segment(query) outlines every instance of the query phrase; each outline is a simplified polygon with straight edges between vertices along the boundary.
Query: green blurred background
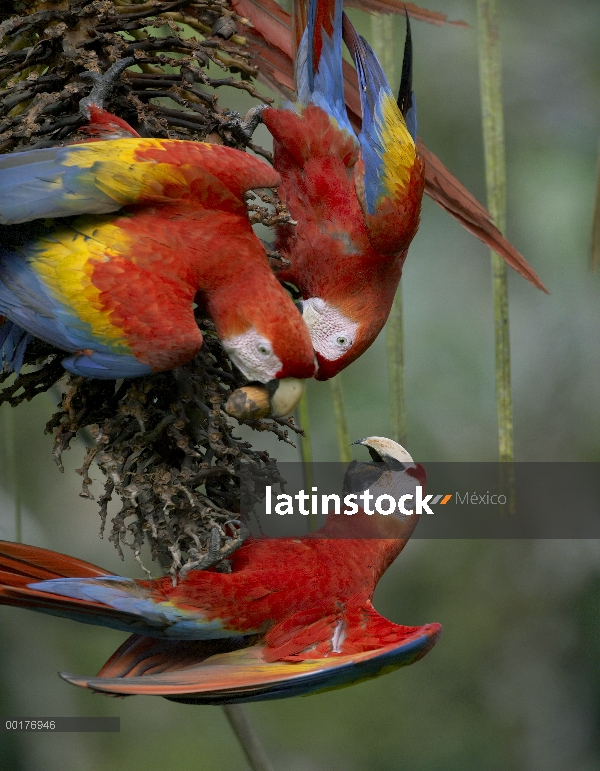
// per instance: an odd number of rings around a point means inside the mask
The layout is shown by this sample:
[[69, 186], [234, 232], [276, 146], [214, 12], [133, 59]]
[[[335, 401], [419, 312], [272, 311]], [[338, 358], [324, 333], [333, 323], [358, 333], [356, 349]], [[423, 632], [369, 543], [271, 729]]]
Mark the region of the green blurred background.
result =
[[[409, 624], [441, 621], [445, 633], [436, 648], [419, 664], [374, 681], [324, 695], [247, 706], [277, 771], [589, 771], [600, 768], [600, 543], [579, 541], [447, 541], [413, 541], [384, 577], [375, 596], [376, 609], [394, 621]], [[595, 0], [500, 0], [508, 174], [508, 235], [552, 291], [547, 297], [513, 273], [509, 282], [517, 460], [600, 461], [600, 277], [588, 270], [598, 145], [600, 4]], [[178, 705], [151, 696], [116, 700], [81, 692], [56, 678], [57, 670], [93, 674], [124, 638], [119, 633], [7, 608], [0, 608], [0, 716], [120, 715], [121, 734], [0, 735], [0, 768], [12, 771], [154, 771], [243, 771], [247, 764], [219, 708]], [[420, 461], [496, 459], [490, 252], [438, 207], [425, 198], [420, 230], [411, 248], [403, 279], [406, 333], [406, 373], [409, 451]], [[470, 23], [470, 30], [413, 23], [415, 79], [421, 137], [482, 202], [485, 196], [479, 105], [475, 2], [445, 0], [429, 7]], [[62, 476], [51, 459], [51, 440], [42, 430], [55, 404], [47, 395], [15, 411], [17, 464], [24, 511], [23, 541], [76, 555], [134, 577], [140, 569], [128, 555], [124, 567], [110, 543], [98, 539], [97, 504], [78, 497], [83, 447], [72, 447]], [[389, 409], [384, 335], [342, 377], [351, 438], [387, 433]], [[338, 459], [329, 384], [311, 382], [308, 394], [315, 460]], [[8, 446], [0, 442], [0, 538], [15, 538]], [[282, 460], [296, 460], [298, 451], [255, 434], [251, 439]], [[390, 18], [400, 61], [404, 36], [404, 20]], [[252, 101], [220, 93], [221, 102], [244, 111]], [[369, 38], [372, 21], [353, 11], [354, 23]], [[258, 141], [267, 146], [267, 132], [261, 127]], [[7, 406], [0, 413], [5, 438]]]

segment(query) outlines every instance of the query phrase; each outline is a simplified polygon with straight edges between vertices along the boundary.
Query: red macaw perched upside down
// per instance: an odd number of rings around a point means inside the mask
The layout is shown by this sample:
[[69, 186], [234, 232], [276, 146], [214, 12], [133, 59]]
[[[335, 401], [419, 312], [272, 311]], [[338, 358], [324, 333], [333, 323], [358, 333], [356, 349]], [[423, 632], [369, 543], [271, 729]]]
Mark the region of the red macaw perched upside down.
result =
[[[291, 15], [272, 0], [231, 0], [234, 10], [251, 21], [254, 28], [243, 27], [243, 33], [247, 40], [247, 47], [260, 62], [259, 79], [285, 99], [294, 99], [294, 64], [299, 38], [295, 31], [303, 32], [306, 0], [293, 0]], [[417, 146], [425, 162], [425, 193], [460, 222], [460, 224], [503, 258], [507, 264], [540, 290], [547, 291], [537, 274], [518, 251], [502, 234], [494, 224], [492, 216], [428, 148], [418, 137]], [[346, 5], [375, 13], [408, 13], [411, 18], [439, 25], [447, 24], [468, 28], [465, 22], [448, 21], [445, 15], [429, 11], [401, 0], [347, 0]], [[342, 64], [344, 79], [344, 94], [350, 122], [359, 131], [361, 124], [361, 101], [356, 72], [345, 60]]]
[[[362, 130], [357, 137], [350, 123], [344, 102], [344, 81], [342, 69], [342, 0], [310, 0], [307, 24], [298, 51], [296, 70], [297, 101], [278, 110], [267, 108], [261, 117], [274, 138], [274, 166], [283, 178], [280, 192], [299, 227], [280, 226], [275, 247], [292, 263], [277, 274], [281, 281], [294, 283], [302, 296], [302, 313], [310, 332], [318, 363], [317, 379], [327, 380], [360, 356], [373, 342], [388, 318], [409, 245], [417, 230], [424, 185], [424, 165], [416, 147], [416, 119], [413, 106], [408, 123], [399, 108], [373, 51], [344, 19], [344, 37], [356, 62], [363, 112]], [[409, 45], [402, 89], [410, 93], [410, 49]]]
[[[279, 185], [279, 174], [263, 161], [233, 148], [193, 142], [132, 137], [17, 153], [0, 157], [0, 227], [0, 313], [13, 322], [0, 328], [5, 358], [19, 368], [28, 333], [73, 354], [62, 363], [73, 374], [103, 378], [133, 377], [176, 367], [196, 356], [203, 340], [194, 318], [193, 301], [204, 304], [231, 359], [248, 379], [265, 383], [275, 379], [312, 377], [314, 370], [314, 356], [308, 331], [291, 299], [272, 274], [263, 246], [252, 230], [244, 200], [246, 190]], [[63, 218], [49, 223], [47, 218]]]
[[[441, 630], [437, 623], [414, 628], [391, 623], [374, 611], [371, 600], [378, 580], [405, 545], [416, 524], [418, 516], [366, 514], [361, 510], [353, 516], [330, 514], [322, 530], [300, 538], [249, 540], [232, 555], [232, 574], [190, 570], [175, 587], [169, 577], [153, 580], [134, 580], [120, 577], [70, 557], [28, 546], [0, 542], [0, 602], [134, 633], [109, 660], [96, 678], [62, 677], [77, 685], [112, 694], [152, 694], [192, 703], [229, 703], [303, 695], [352, 683], [416, 661], [433, 646]], [[400, 445], [380, 437], [371, 437], [362, 441], [381, 463], [351, 464], [344, 480], [344, 494], [369, 489], [374, 496], [414, 494], [417, 484], [424, 484], [425, 472]]]

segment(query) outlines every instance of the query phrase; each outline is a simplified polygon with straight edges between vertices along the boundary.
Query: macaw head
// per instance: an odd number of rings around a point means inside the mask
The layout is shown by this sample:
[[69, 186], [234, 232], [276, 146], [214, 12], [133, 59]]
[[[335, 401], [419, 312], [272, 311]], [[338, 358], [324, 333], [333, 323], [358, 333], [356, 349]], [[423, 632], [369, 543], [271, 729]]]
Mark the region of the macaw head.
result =
[[243, 317], [245, 329], [223, 334], [217, 328], [223, 346], [234, 364], [250, 382], [267, 384], [274, 380], [293, 378], [303, 379], [312, 377], [315, 372], [315, 361], [311, 337], [301, 315], [289, 296], [273, 277], [273, 283], [277, 297], [253, 297], [250, 305], [244, 308], [240, 302], [237, 309]]
[[254, 419], [266, 417], [284, 417], [292, 413], [303, 395], [306, 378], [314, 376], [316, 364], [311, 340], [304, 322], [290, 300], [292, 317], [283, 317], [274, 330], [258, 329], [254, 326], [239, 334], [221, 339], [222, 344], [234, 364], [248, 380], [249, 384], [233, 392], [226, 405], [226, 412], [239, 419]]
[[314, 376], [316, 367], [315, 357], [309, 332], [298, 310], [289, 296], [269, 271], [269, 279], [260, 288], [259, 297], [256, 291], [240, 293], [234, 307], [230, 307], [226, 316], [220, 316], [221, 325], [215, 324], [223, 346], [232, 362], [247, 379], [250, 384], [236, 390], [229, 399], [225, 408], [229, 414], [240, 419], [254, 419], [262, 417], [283, 417], [290, 414], [296, 407], [303, 393], [305, 380]]
[[339, 276], [339, 285], [333, 295], [326, 300], [320, 297], [311, 297], [297, 303], [310, 334], [317, 362], [316, 380], [329, 380], [358, 358], [370, 347], [385, 324], [390, 312], [406, 255], [404, 253], [373, 269], [366, 286], [360, 287], [360, 291], [347, 292], [343, 276]]
[[[316, 365], [310, 334], [292, 299], [273, 274], [262, 245], [247, 223], [247, 232], [242, 232], [235, 242], [238, 248], [240, 260], [226, 259], [220, 255], [216, 265], [219, 275], [218, 287], [206, 289], [196, 294], [195, 301], [201, 310], [210, 316], [221, 343], [232, 363], [247, 380], [248, 384], [232, 394], [227, 404], [227, 412], [240, 420], [255, 419], [261, 417], [282, 417], [291, 413], [299, 402], [304, 388], [303, 381], [314, 376]], [[244, 248], [253, 259], [247, 268], [244, 263]], [[260, 249], [264, 259], [255, 259]]]
[[347, 316], [337, 307], [318, 297], [313, 297], [297, 303], [310, 334], [317, 362], [316, 380], [326, 380], [335, 375], [348, 361], [354, 352], [360, 325]]

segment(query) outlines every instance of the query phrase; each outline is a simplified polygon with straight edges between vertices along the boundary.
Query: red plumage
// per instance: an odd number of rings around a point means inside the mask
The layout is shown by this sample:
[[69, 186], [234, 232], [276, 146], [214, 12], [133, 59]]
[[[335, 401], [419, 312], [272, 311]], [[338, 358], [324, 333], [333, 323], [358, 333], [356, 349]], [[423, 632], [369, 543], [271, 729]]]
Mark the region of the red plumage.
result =
[[[297, 538], [248, 540], [231, 558], [232, 573], [190, 570], [174, 587], [170, 577], [134, 581], [116, 576], [86, 562], [35, 547], [0, 542], [0, 603], [137, 632], [109, 660], [95, 680], [68, 679], [95, 689], [123, 693], [147, 692], [173, 696], [181, 693], [212, 692], [213, 662], [222, 674], [218, 691], [226, 689], [241, 699], [245, 688], [273, 688], [285, 696], [326, 687], [330, 674], [320, 675], [314, 683], [313, 663], [325, 672], [338, 660], [342, 669], [356, 665], [356, 675], [347, 674], [344, 685], [363, 675], [372, 677], [381, 670], [372, 661], [406, 650], [397, 666], [416, 660], [432, 646], [439, 633], [439, 625], [412, 627], [395, 624], [378, 615], [371, 603], [377, 581], [406, 544], [419, 516], [369, 515], [360, 510], [352, 516], [331, 514], [321, 531]], [[385, 464], [352, 464], [346, 475], [345, 490], [367, 486], [399, 496], [424, 483], [424, 468], [414, 465], [404, 449], [386, 439], [373, 437], [362, 441], [386, 459]], [[152, 681], [153, 674], [169, 672], [175, 679], [170, 686]], [[299, 680], [305, 685], [289, 694], [281, 684]], [[368, 663], [370, 675], [359, 668]]]
[[[505, 259], [508, 265], [529, 281], [533, 285], [547, 293], [546, 287], [533, 269], [515, 247], [503, 236], [495, 225], [491, 215], [437, 157], [418, 139], [419, 152], [425, 161], [425, 193], [450, 214], [457, 219], [462, 226]], [[293, 62], [294, 56], [292, 34], [293, 29], [302, 32], [304, 25], [302, 21], [298, 23], [271, 0], [232, 0], [233, 7], [240, 15], [249, 17], [255, 28], [242, 28], [250, 49], [261, 63], [259, 78], [286, 99], [294, 99]], [[346, 104], [352, 124], [359, 131], [361, 124], [361, 110], [356, 71], [348, 62], [344, 61], [343, 68]], [[412, 18], [440, 25], [446, 23], [464, 27], [468, 26], [463, 22], [448, 22], [444, 14], [437, 14], [407, 3], [406, 8]], [[369, 0], [372, 11], [384, 13], [404, 13], [405, 4], [378, 0]], [[353, 0], [350, 4], [360, 8], [364, 5], [363, 0]], [[297, 0], [294, 4], [294, 15], [297, 15]]]
[[[299, 96], [296, 106], [264, 110], [261, 117], [274, 138], [274, 166], [282, 177], [280, 193], [298, 227], [279, 226], [276, 247], [291, 264], [278, 272], [278, 279], [296, 286], [303, 298], [303, 316], [309, 328], [318, 363], [317, 379], [327, 380], [354, 361], [371, 345], [387, 320], [410, 242], [416, 233], [424, 184], [424, 168], [405, 125], [376, 60], [359, 47], [363, 44], [346, 21], [355, 53], [361, 57], [364, 86], [371, 109], [370, 119], [381, 133], [376, 151], [363, 131], [358, 140], [339, 105], [343, 83], [341, 50], [342, 20], [341, 4], [335, 0], [310, 0], [306, 32], [296, 74]], [[401, 169], [391, 168], [390, 142], [397, 141], [403, 148], [396, 159]], [[312, 69], [303, 63], [304, 57], [312, 58]], [[382, 91], [381, 78], [388, 92]]]
[[[218, 621], [226, 628], [243, 635], [262, 630], [264, 662], [299, 661], [327, 656], [345, 656], [376, 649], [383, 645], [400, 642], [418, 629], [386, 621], [372, 607], [371, 600], [378, 580], [405, 545], [411, 530], [398, 526], [395, 539], [391, 537], [390, 520], [381, 523], [379, 515], [368, 518], [361, 509], [352, 519], [334, 521], [317, 534], [295, 539], [250, 540], [233, 554], [231, 575], [209, 571], [192, 571], [174, 587], [170, 577], [134, 582], [142, 590], [146, 590], [154, 603], [167, 602], [184, 611], [201, 612], [204, 622]], [[93, 623], [94, 616], [118, 619], [126, 615], [102, 603], [62, 596], [29, 588], [32, 583], [65, 577], [102, 579], [113, 575], [97, 567], [68, 556], [26, 545], [0, 542], [0, 603], [66, 616], [87, 617]], [[332, 640], [336, 625], [341, 623], [346, 631], [338, 650], [332, 650]]]

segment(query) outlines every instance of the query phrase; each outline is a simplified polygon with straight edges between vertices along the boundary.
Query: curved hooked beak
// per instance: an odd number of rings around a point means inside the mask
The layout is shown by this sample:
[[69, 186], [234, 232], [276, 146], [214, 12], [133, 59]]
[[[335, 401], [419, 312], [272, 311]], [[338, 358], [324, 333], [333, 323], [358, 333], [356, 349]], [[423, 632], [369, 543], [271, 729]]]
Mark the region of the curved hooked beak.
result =
[[270, 417], [275, 418], [281, 418], [290, 415], [299, 403], [305, 388], [306, 381], [295, 378], [284, 378], [280, 380], [272, 380], [266, 384], [252, 383], [237, 389], [230, 395], [225, 405], [225, 412], [239, 420], [250, 420]]

